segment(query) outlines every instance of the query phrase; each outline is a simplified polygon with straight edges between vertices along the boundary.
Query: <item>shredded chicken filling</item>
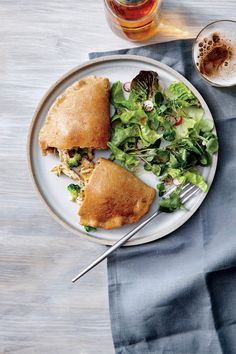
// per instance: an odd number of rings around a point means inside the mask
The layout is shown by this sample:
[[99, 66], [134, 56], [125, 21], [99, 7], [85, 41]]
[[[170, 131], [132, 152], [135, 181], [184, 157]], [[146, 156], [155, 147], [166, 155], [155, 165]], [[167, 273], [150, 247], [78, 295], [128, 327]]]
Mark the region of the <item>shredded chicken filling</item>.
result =
[[84, 198], [84, 189], [89, 180], [94, 168], [94, 163], [93, 161], [94, 157], [94, 153], [93, 149], [87, 149], [86, 153], [83, 152], [82, 158], [78, 161], [78, 167], [70, 167], [67, 161], [71, 158], [69, 150], [57, 150], [60, 159], [60, 163], [52, 168], [51, 172], [55, 173], [58, 177], [59, 175], [64, 174], [70, 178], [77, 182], [81, 189], [78, 198], [75, 200], [78, 202], [82, 202]]

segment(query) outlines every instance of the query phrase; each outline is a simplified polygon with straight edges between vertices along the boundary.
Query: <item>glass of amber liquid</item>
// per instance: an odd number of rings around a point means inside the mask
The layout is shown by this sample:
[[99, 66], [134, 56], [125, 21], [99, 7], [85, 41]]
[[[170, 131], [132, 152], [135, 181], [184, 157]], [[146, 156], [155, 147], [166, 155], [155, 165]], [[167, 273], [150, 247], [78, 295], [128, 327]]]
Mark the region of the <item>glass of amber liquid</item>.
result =
[[160, 9], [162, 0], [104, 0], [105, 6], [105, 12], [108, 23], [113, 31], [114, 32], [121, 37], [127, 39], [131, 41], [144, 41], [152, 37], [157, 33], [160, 22]]

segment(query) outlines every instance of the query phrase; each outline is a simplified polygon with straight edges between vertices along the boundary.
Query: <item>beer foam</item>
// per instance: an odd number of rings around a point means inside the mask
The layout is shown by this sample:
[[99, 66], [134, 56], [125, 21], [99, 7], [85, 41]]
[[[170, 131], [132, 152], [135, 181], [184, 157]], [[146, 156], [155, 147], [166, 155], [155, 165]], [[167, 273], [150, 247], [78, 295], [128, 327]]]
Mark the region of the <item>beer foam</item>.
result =
[[235, 34], [226, 30], [215, 31], [209, 30], [204, 31], [197, 39], [193, 49], [193, 57], [199, 71], [200, 71], [201, 60], [213, 49], [216, 44], [224, 46], [230, 51], [230, 56], [218, 69], [215, 73], [211, 75], [207, 75], [206, 73], [201, 73], [205, 78], [214, 84], [221, 86], [231, 86], [236, 85], [236, 41]]

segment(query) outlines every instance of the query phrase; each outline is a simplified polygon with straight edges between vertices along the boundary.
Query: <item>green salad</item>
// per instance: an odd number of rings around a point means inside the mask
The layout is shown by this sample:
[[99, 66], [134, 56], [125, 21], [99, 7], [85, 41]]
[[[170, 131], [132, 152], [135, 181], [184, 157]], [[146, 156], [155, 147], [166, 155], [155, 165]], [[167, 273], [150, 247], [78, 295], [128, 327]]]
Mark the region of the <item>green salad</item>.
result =
[[198, 100], [182, 82], [173, 82], [164, 90], [155, 71], [141, 71], [129, 85], [125, 84], [126, 91], [130, 91], [128, 98], [125, 98], [123, 87], [120, 81], [115, 82], [111, 89], [111, 103], [115, 109], [115, 114], [111, 117], [112, 131], [111, 141], [107, 144], [112, 152], [109, 159], [120, 161], [122, 165], [128, 169], [133, 170], [142, 164], [144, 169], [157, 176], [158, 180], [157, 188], [161, 197], [169, 186], [174, 183], [177, 187], [169, 198], [160, 200], [160, 209], [166, 212], [171, 212], [182, 207], [179, 196], [180, 191], [183, 184], [190, 182], [207, 192], [208, 187], [198, 168], [211, 165], [212, 155], [218, 151], [218, 141], [216, 136], [213, 132], [213, 122], [204, 118], [204, 111]]

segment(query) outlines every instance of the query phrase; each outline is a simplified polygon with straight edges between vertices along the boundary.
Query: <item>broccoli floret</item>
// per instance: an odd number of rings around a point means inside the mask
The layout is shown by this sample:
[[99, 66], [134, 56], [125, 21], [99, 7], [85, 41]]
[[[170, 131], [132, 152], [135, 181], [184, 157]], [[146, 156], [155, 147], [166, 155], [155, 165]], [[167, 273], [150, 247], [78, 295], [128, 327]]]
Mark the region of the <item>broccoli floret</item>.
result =
[[89, 226], [84, 226], [84, 229], [88, 232], [92, 231], [96, 231], [96, 228]]
[[69, 167], [78, 167], [79, 161], [81, 160], [81, 156], [80, 154], [76, 152], [73, 157], [69, 158], [67, 162], [68, 162]]
[[67, 186], [67, 189], [70, 193], [71, 194], [70, 199], [71, 201], [75, 202], [79, 194], [80, 190], [81, 189], [79, 185], [75, 184], [71, 184]]

